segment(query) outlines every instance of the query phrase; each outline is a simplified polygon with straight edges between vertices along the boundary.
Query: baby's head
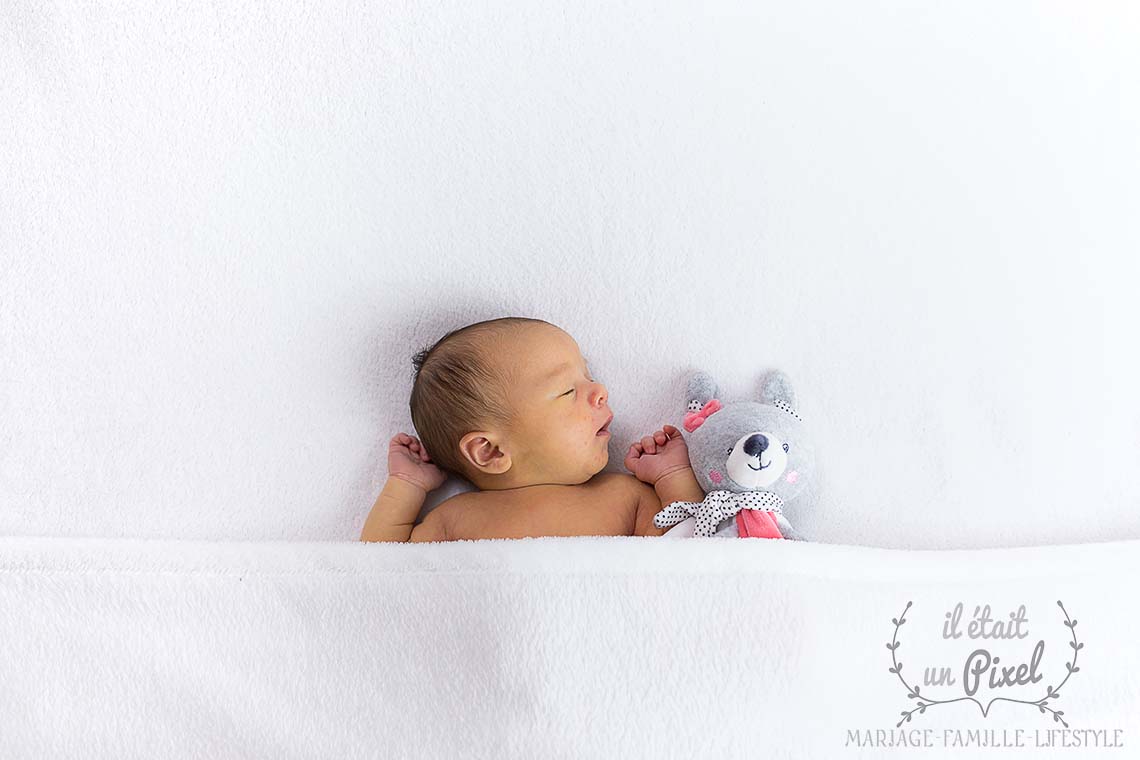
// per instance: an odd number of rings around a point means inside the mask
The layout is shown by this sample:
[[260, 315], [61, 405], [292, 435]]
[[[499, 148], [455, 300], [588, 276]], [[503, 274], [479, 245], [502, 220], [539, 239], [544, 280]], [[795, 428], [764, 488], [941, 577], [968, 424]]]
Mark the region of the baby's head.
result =
[[575, 340], [560, 328], [539, 319], [508, 317], [476, 323], [451, 332], [413, 357], [415, 376], [410, 403], [413, 425], [430, 457], [441, 469], [464, 477], [482, 490], [499, 490], [539, 484], [581, 484], [602, 470], [608, 462], [609, 422], [611, 417], [606, 386], [594, 381]]

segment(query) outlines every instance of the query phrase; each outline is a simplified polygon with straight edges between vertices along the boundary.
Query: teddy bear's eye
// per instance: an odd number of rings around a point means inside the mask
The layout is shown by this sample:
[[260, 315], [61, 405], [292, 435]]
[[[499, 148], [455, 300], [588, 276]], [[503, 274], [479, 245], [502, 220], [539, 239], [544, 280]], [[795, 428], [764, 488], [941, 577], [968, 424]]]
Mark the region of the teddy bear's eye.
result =
[[786, 452], [788, 452], [790, 447], [788, 443], [783, 443], [783, 450]]
[[731, 446], [727, 449], [726, 454], [731, 454], [734, 447], [735, 446]]

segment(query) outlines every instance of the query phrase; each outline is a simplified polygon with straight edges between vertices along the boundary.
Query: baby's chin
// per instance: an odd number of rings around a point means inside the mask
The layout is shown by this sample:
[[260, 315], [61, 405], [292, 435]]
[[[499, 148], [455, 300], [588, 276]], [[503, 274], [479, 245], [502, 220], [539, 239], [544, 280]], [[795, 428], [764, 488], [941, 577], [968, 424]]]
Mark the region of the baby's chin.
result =
[[608, 464], [609, 460], [609, 456], [608, 447], [603, 447], [597, 459], [590, 463], [586, 469], [589, 473], [587, 480], [592, 477], [603, 471]]
[[559, 478], [557, 482], [573, 485], [580, 485], [586, 483], [599, 473], [603, 472], [608, 462], [608, 451], [602, 456], [600, 456], [596, 459], [581, 463], [581, 466]]
[[565, 461], [560, 463], [559, 474], [552, 473], [551, 481], [567, 484], [579, 485], [587, 482], [605, 469], [609, 462], [609, 453], [606, 441], [596, 441], [593, 450], [583, 452], [580, 459], [576, 459], [573, 463]]

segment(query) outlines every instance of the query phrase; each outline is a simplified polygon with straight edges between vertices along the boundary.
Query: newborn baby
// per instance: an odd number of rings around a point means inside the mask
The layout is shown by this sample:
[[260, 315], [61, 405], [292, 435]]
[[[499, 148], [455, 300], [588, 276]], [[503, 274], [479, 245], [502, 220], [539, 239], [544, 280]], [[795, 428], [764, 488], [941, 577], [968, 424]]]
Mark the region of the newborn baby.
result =
[[[666, 531], [653, 526], [653, 516], [672, 501], [700, 502], [705, 496], [690, 468], [687, 447], [678, 429], [668, 425], [630, 445], [624, 464], [631, 474], [606, 472], [612, 415], [605, 386], [594, 380], [575, 340], [564, 331], [542, 320], [511, 317], [481, 322], [453, 331], [413, 358], [416, 374], [410, 401], [412, 421], [422, 439], [400, 432], [389, 443], [388, 478], [365, 523], [361, 541], [443, 541], [467, 539], [594, 535], [660, 536]], [[427, 494], [441, 485], [449, 472], [467, 479], [479, 489], [451, 497], [430, 511], [420, 524], [415, 523]]]

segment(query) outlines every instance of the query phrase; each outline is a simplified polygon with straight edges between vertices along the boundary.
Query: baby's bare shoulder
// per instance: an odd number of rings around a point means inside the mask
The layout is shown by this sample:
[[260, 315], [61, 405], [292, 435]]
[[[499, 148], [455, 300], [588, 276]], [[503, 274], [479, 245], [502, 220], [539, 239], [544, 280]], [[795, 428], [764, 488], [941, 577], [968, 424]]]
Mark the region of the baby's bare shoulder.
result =
[[560, 487], [560, 491], [551, 494], [554, 498], [545, 501], [534, 509], [540, 522], [534, 527], [548, 535], [632, 535], [640, 497], [638, 488], [641, 482], [631, 475], [615, 472], [604, 472], [596, 475], [584, 484]]
[[444, 540], [454, 540], [458, 538], [468, 538], [469, 536], [459, 535], [462, 531], [461, 523], [464, 515], [468, 515], [477, 505], [480, 492], [476, 491], [464, 492], [453, 495], [434, 507], [424, 521], [434, 517], [440, 525], [446, 537]]
[[640, 480], [631, 474], [614, 472], [598, 474], [593, 480], [605, 479], [598, 483], [600, 487], [613, 489], [620, 492], [635, 505], [647, 496], [655, 496], [655, 491], [652, 486]]
[[588, 487], [595, 485], [606, 487], [623, 487], [632, 489], [642, 482], [631, 474], [616, 472], [603, 472], [597, 474], [590, 481], [578, 487]]
[[593, 497], [601, 497], [612, 501], [616, 500], [627, 506], [632, 510], [636, 510], [638, 503], [643, 499], [645, 491], [653, 492], [653, 488], [630, 474], [615, 472], [605, 472], [597, 475], [588, 482], [575, 488], [583, 489], [583, 493], [590, 490], [594, 491]]
[[[596, 475], [584, 484], [564, 487], [569, 491], [560, 498], [549, 502], [543, 510], [548, 514], [541, 515], [560, 524], [560, 535], [631, 535], [634, 529], [636, 517], [642, 497], [641, 488], [644, 484], [632, 475], [615, 472], [604, 472]], [[552, 531], [556, 528], [544, 525], [543, 530]]]
[[613, 473], [616, 477], [622, 479], [613, 481], [613, 486], [621, 490], [624, 494], [625, 503], [633, 515], [629, 535], [642, 536], [662, 536], [666, 531], [657, 527], [653, 522], [653, 517], [662, 509], [660, 499], [654, 487], [640, 480], [634, 476], [620, 473]]
[[585, 483], [577, 485], [540, 485], [506, 491], [483, 491], [460, 494], [442, 503], [437, 509], [446, 509], [442, 516], [446, 522], [449, 539], [459, 539], [595, 535], [631, 535], [641, 497], [639, 486], [643, 485], [633, 476], [620, 473], [599, 473]]

